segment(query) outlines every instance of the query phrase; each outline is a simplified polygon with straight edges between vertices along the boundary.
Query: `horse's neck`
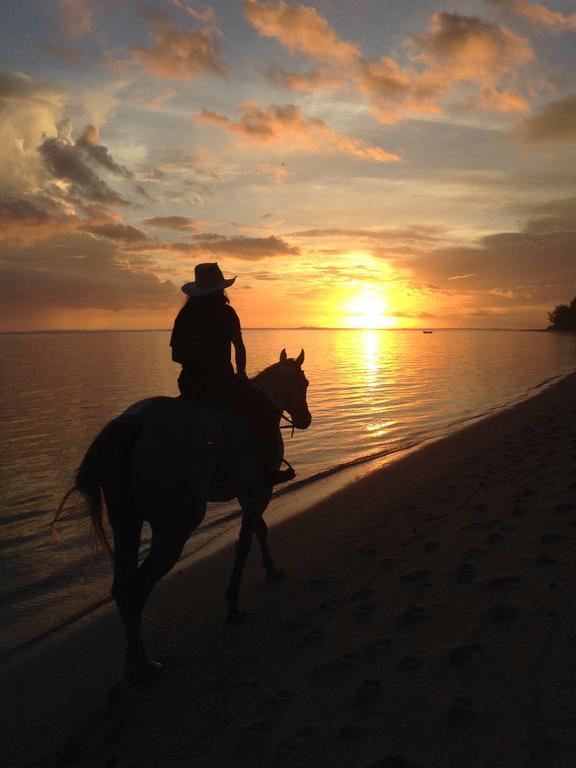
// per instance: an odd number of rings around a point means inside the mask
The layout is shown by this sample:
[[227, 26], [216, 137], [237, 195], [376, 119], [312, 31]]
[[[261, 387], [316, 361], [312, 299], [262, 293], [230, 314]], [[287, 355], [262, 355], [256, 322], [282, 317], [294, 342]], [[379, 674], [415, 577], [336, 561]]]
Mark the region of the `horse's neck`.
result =
[[268, 397], [280, 413], [285, 409], [287, 403], [288, 383], [285, 377], [279, 376], [276, 371], [271, 371], [256, 377], [251, 384]]

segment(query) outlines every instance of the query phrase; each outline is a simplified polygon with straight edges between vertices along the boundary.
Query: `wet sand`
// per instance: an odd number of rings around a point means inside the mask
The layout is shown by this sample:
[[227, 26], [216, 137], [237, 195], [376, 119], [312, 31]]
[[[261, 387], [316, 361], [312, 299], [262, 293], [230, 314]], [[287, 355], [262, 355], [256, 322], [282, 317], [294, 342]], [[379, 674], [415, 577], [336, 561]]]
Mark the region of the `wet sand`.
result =
[[224, 625], [222, 598], [232, 558], [229, 548], [165, 581], [151, 600], [145, 632], [152, 650], [169, 661], [157, 685], [106, 705], [105, 692], [120, 672], [121, 636], [115, 614], [104, 610], [64, 636], [55, 637], [0, 672], [3, 728], [10, 731], [9, 742], [3, 735], [4, 764], [24, 765], [43, 753], [39, 764], [132, 767], [327, 766], [354, 768], [488, 768], [573, 768], [576, 752], [576, 610], [573, 599], [576, 576], [576, 374], [527, 401], [424, 448], [368, 476], [270, 531], [271, 548], [289, 577], [280, 583], [265, 583], [255, 546], [242, 591], [242, 605], [252, 611], [248, 621], [237, 627]]

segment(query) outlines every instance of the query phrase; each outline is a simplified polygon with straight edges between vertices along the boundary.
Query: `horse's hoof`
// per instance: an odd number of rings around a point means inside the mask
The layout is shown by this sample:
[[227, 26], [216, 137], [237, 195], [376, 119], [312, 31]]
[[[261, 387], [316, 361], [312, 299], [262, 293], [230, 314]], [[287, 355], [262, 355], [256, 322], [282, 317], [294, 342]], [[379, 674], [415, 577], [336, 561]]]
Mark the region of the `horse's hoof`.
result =
[[267, 571], [266, 578], [268, 582], [276, 582], [285, 579], [287, 574], [285, 570], [281, 569], [276, 569]]
[[135, 692], [138, 688], [151, 686], [158, 680], [165, 668], [164, 664], [157, 661], [147, 659], [142, 660], [135, 664], [127, 666], [122, 678], [109, 692], [109, 697], [116, 699], [127, 696]]
[[241, 611], [237, 609], [236, 611], [229, 613], [226, 620], [229, 625], [236, 626], [242, 624], [249, 618], [249, 612], [245, 610]]

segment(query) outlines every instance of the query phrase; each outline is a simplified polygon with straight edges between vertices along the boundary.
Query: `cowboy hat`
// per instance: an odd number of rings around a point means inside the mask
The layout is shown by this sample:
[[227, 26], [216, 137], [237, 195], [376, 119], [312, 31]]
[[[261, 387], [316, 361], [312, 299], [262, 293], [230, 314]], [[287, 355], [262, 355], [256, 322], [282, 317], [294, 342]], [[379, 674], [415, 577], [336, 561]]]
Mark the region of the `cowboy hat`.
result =
[[236, 277], [229, 279], [225, 279], [217, 263], [202, 263], [195, 266], [195, 281], [189, 282], [182, 285], [181, 290], [186, 294], [193, 297], [206, 295], [218, 291], [223, 290], [235, 283]]

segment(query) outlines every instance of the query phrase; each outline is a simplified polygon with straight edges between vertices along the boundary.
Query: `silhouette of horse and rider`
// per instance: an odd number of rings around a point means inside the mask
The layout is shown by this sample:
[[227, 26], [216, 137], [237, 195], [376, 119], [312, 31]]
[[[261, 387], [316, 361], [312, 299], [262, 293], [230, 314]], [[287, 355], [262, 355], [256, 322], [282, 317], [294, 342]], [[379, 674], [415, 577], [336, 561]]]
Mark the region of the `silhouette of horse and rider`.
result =
[[[188, 298], [177, 315], [171, 337], [172, 359], [182, 365], [178, 381], [180, 397], [159, 396], [137, 402], [105, 426], [88, 449], [76, 473], [74, 486], [65, 494], [53, 522], [59, 518], [70, 495], [77, 491], [85, 497], [96, 536], [115, 564], [112, 591], [126, 633], [126, 662], [123, 679], [128, 685], [153, 675], [159, 665], [148, 657], [141, 636], [142, 611], [155, 584], [174, 567], [190, 534], [199, 526], [205, 515], [207, 502], [238, 499], [242, 509], [242, 520], [233, 568], [226, 596], [229, 620], [236, 623], [243, 617], [238, 607], [240, 583], [254, 533], [260, 544], [263, 563], [269, 581], [282, 577], [270, 554], [263, 514], [271, 498], [273, 486], [296, 476], [290, 465], [282, 471], [283, 445], [279, 424], [285, 411], [294, 428], [307, 429], [312, 421], [306, 399], [308, 382], [302, 369], [304, 350], [293, 360], [282, 350], [278, 361], [250, 380], [246, 377], [246, 354], [239, 318], [224, 292], [237, 278], [225, 279], [216, 263], [196, 265], [194, 281], [181, 286]], [[138, 560], [143, 522], [149, 523], [152, 535], [149, 552], [140, 565]], [[113, 536], [113, 547], [104, 532], [102, 495]], [[236, 373], [231, 362], [232, 345], [235, 353]]]

